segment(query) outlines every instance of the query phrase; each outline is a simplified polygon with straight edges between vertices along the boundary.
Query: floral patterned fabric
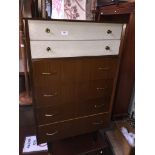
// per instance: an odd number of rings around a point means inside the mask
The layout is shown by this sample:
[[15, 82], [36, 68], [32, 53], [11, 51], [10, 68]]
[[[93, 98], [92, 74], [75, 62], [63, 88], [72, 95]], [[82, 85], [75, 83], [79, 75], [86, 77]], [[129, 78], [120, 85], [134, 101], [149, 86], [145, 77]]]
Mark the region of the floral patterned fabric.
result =
[[97, 0], [52, 0], [52, 18], [58, 19], [62, 19], [85, 20], [91, 20], [93, 19], [92, 10], [94, 9], [94, 5], [96, 1]]
[[52, 17], [50, 18], [57, 19], [64, 19], [64, 0], [52, 0]]
[[86, 0], [64, 0], [64, 18], [67, 19], [81, 20], [85, 20], [86, 18]]

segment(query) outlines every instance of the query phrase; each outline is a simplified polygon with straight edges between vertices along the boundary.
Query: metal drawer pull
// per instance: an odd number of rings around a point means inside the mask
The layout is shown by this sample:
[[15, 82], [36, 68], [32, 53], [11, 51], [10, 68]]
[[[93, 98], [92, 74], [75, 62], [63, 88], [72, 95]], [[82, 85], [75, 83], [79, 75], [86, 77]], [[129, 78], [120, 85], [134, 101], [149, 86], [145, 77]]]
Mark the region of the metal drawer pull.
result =
[[107, 30], [107, 34], [111, 34], [113, 32], [111, 30]]
[[48, 52], [52, 51], [50, 47], [47, 47], [46, 50]]
[[100, 90], [104, 90], [106, 88], [95, 88], [99, 91]]
[[42, 75], [51, 75], [51, 73], [45, 72], [43, 72]]
[[102, 122], [94, 122], [91, 124], [96, 125], [100, 125], [104, 123]]
[[47, 136], [52, 136], [58, 133], [58, 131], [56, 131], [52, 133], [46, 133]]
[[48, 28], [46, 28], [45, 31], [46, 33], [50, 33], [50, 29]]
[[106, 50], [110, 50], [110, 47], [108, 46], [105, 47]]
[[97, 69], [102, 70], [109, 70], [109, 68], [107, 67], [100, 67]]
[[57, 95], [57, 93], [53, 93], [55, 94], [45, 94], [42, 96], [47, 97], [52, 97]]
[[94, 108], [100, 108], [104, 106], [104, 104], [100, 104], [102, 105], [94, 105]]
[[56, 72], [43, 72], [40, 74], [45, 75], [50, 75], [58, 73]]
[[52, 117], [56, 114], [45, 114], [46, 117]]

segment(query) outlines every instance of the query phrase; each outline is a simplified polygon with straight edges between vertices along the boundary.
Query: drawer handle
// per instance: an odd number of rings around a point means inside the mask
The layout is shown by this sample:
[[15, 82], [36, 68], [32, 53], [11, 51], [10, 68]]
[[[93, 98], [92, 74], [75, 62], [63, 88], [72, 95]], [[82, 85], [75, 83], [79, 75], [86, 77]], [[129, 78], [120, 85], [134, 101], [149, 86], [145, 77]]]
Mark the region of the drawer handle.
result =
[[109, 68], [107, 67], [98, 67], [99, 70], [109, 70]]
[[47, 52], [50, 52], [51, 50], [50, 46], [49, 48], [48, 46], [46, 49]]
[[52, 117], [56, 114], [45, 114], [45, 117]]
[[45, 75], [52, 75], [58, 73], [56, 72], [51, 72], [53, 73], [49, 72], [44, 72], [40, 74]]
[[106, 50], [110, 50], [110, 47], [108, 46], [105, 47]]
[[56, 131], [52, 133], [46, 133], [47, 136], [52, 136], [58, 133], [58, 131]]
[[94, 108], [100, 108], [104, 106], [104, 104], [100, 104], [102, 105], [94, 105]]
[[91, 124], [96, 125], [100, 125], [104, 123], [102, 122], [94, 122]]
[[43, 72], [42, 75], [51, 75], [51, 73]]
[[42, 96], [47, 97], [53, 97], [57, 95], [57, 93], [53, 93], [55, 94], [45, 94]]
[[113, 32], [111, 30], [107, 30], [107, 34], [111, 34]]
[[97, 91], [106, 89], [104, 87], [102, 88], [96, 88]]
[[48, 28], [46, 28], [45, 31], [46, 33], [50, 33], [50, 29]]

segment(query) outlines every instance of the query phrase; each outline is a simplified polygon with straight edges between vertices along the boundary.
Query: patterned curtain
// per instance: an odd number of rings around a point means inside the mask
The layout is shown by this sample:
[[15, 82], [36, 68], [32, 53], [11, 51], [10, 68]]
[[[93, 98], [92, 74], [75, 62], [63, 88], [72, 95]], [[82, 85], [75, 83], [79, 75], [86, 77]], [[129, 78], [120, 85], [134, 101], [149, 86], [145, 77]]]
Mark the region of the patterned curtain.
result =
[[64, 19], [64, 0], [52, 0], [52, 18], [55, 19]]
[[67, 19], [81, 20], [85, 20], [86, 18], [86, 0], [63, 0], [65, 1], [64, 6], [64, 18]]
[[94, 5], [96, 0], [52, 0], [52, 18], [57, 19], [63, 19], [80, 20], [92, 20], [93, 16], [92, 15], [92, 9], [94, 9]]

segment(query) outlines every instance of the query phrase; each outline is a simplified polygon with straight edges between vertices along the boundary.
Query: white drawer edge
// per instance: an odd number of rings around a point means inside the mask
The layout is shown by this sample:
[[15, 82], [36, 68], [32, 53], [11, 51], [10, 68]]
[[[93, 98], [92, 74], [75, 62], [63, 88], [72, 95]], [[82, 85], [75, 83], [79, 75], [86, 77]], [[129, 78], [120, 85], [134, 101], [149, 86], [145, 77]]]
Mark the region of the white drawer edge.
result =
[[[113, 23], [101, 23], [81, 22], [76, 22], [56, 21], [44, 21], [34, 20], [30, 20], [28, 21], [29, 25], [29, 28], [30, 40], [85, 40], [104, 39], [120, 39], [122, 30], [123, 24]], [[108, 34], [107, 31], [110, 30], [113, 32], [110, 34]], [[50, 31], [48, 34], [46, 31], [47, 27]]]
[[[32, 41], [30, 42], [31, 46], [31, 55], [32, 59], [45, 58], [54, 58], [69, 57], [73, 57], [90, 56], [94, 56], [113, 55], [118, 55], [119, 53], [120, 40], [110, 40], [112, 41], [107, 40], [105, 41]], [[106, 46], [110, 46], [110, 50], [105, 50]], [[50, 47], [51, 51], [47, 51], [47, 48]]]

